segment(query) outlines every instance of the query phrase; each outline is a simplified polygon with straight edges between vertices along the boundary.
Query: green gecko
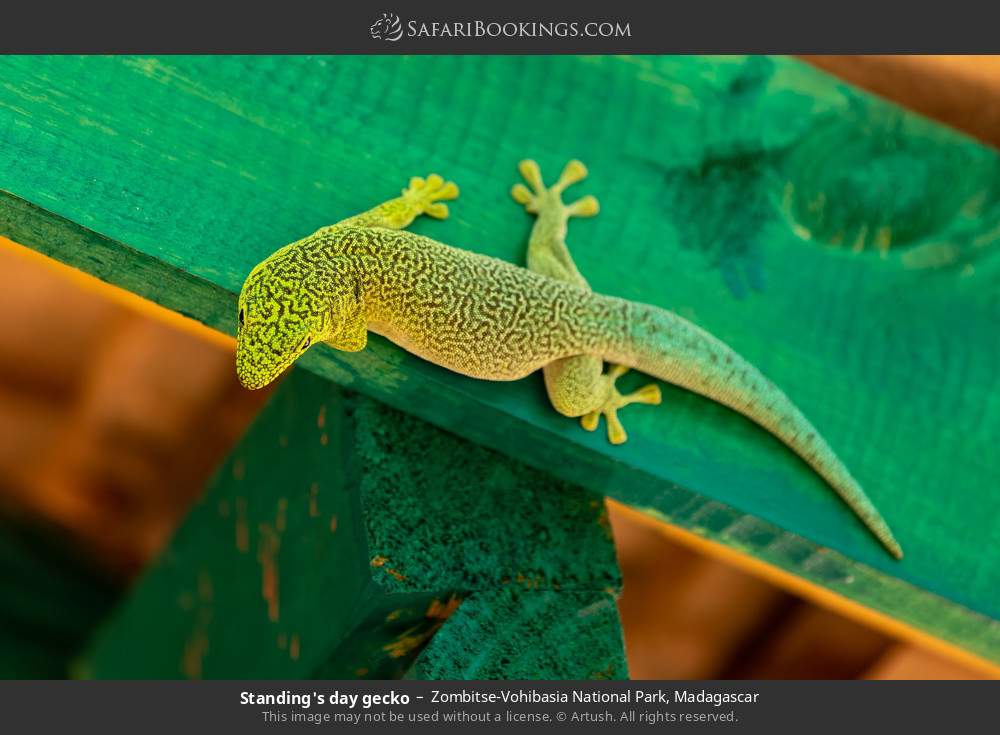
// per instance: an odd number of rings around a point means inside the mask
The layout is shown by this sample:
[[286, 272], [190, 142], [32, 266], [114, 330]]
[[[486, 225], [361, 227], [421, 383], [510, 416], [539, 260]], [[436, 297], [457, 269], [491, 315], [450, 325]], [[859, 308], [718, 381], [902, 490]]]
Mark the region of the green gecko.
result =
[[884, 520], [842, 462], [786, 395], [732, 349], [699, 327], [660, 307], [593, 293], [571, 259], [564, 241], [569, 217], [596, 215], [599, 206], [592, 196], [564, 206], [561, 191], [587, 174], [582, 164], [571, 161], [554, 187], [544, 188], [537, 165], [527, 160], [520, 168], [531, 189], [515, 184], [512, 196], [538, 217], [528, 246], [528, 269], [416, 235], [403, 229], [422, 213], [443, 220], [449, 213], [444, 201], [458, 198], [458, 187], [436, 175], [413, 178], [400, 196], [281, 248], [251, 270], [239, 296], [236, 365], [241, 384], [253, 390], [268, 385], [317, 341], [344, 351], [361, 351], [371, 330], [406, 350], [447, 369], [478, 379], [516, 381], [542, 368], [552, 406], [563, 415], [580, 418], [585, 429], [594, 430], [602, 413], [607, 418], [609, 439], [617, 444], [627, 439], [616, 410], [630, 403], [660, 403], [660, 389], [651, 385], [624, 397], [615, 388], [615, 380], [630, 368], [700, 394], [743, 414], [776, 436], [827, 481], [896, 559], [903, 552]]

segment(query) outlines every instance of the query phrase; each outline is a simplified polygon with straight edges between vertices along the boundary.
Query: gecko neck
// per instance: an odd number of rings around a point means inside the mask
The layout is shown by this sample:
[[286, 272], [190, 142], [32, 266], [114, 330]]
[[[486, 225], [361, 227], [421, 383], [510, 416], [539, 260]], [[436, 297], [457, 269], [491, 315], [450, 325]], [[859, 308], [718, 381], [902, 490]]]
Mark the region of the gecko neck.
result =
[[399, 299], [395, 282], [408, 266], [406, 252], [411, 245], [406, 241], [414, 236], [410, 233], [372, 227], [347, 226], [328, 228], [300, 243], [310, 253], [309, 259], [320, 274], [331, 310], [336, 311], [346, 299], [357, 302], [370, 331], [394, 339], [391, 325]]

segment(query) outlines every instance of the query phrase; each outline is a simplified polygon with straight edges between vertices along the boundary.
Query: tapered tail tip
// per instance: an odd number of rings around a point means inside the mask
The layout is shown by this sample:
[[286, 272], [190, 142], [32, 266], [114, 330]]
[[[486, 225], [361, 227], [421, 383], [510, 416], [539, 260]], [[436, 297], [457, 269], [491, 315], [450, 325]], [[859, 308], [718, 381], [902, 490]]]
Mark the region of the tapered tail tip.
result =
[[891, 555], [897, 560], [901, 560], [904, 555], [902, 548], [891, 534], [888, 538], [882, 539], [883, 543]]

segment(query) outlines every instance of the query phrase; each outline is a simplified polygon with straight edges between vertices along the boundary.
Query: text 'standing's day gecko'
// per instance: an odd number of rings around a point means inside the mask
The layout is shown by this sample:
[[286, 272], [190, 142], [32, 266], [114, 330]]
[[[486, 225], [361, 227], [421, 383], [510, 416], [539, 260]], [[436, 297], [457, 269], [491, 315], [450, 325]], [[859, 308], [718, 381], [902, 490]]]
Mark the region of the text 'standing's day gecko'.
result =
[[903, 552], [887, 525], [855, 479], [808, 420], [778, 387], [722, 342], [687, 320], [659, 307], [594, 293], [577, 269], [565, 244], [568, 218], [597, 214], [598, 202], [589, 196], [565, 206], [560, 195], [569, 185], [587, 176], [585, 167], [572, 160], [552, 187], [545, 187], [536, 163], [524, 160], [519, 168], [527, 183], [513, 186], [512, 196], [538, 217], [530, 238], [527, 269], [490, 257], [450, 246], [404, 230], [420, 214], [442, 219], [448, 216], [446, 201], [458, 197], [458, 187], [436, 175], [413, 179], [400, 196], [282, 248], [255, 267], [243, 284], [238, 310], [237, 373], [244, 387], [259, 388], [269, 384], [312, 345], [323, 341], [342, 351], [359, 351], [365, 347], [369, 330], [442, 367], [478, 379], [514, 381], [541, 369], [553, 408], [566, 416], [579, 417], [585, 429], [594, 430], [602, 414], [607, 420], [609, 440], [619, 444], [627, 439], [616, 412], [629, 403], [660, 403], [660, 390], [653, 384], [625, 396], [616, 391], [615, 380], [630, 368], [698, 393], [745, 415], [780, 439], [828, 482], [895, 558]]

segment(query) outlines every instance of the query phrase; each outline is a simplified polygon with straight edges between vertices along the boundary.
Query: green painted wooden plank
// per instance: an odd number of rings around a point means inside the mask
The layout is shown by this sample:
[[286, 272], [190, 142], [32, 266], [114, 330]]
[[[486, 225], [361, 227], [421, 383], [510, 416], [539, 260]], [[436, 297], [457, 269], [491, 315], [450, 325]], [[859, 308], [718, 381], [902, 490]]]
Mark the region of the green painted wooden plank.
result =
[[[523, 615], [550, 610], [585, 612], [587, 635], [566, 640], [566, 621], [539, 617], [516, 638], [541, 650], [573, 652], [565, 661], [533, 656], [538, 674], [565, 675], [569, 661], [580, 676], [605, 670], [613, 659], [624, 672], [624, 654], [613, 600], [621, 585], [603, 501], [597, 496], [355, 394], [346, 394], [325, 380], [302, 370], [289, 375], [222, 467], [165, 552], [106, 623], [77, 669], [80, 675], [101, 678], [402, 677], [431, 637], [447, 651], [463, 645], [462, 629], [441, 626], [470, 596], [548, 592], [544, 605], [523, 605]], [[494, 613], [510, 621], [517, 606], [508, 599]], [[500, 650], [510, 642], [481, 640], [481, 651]], [[589, 614], [597, 596], [613, 605]], [[472, 605], [483, 616], [485, 596]]]
[[573, 223], [568, 242], [595, 289], [675, 309], [733, 345], [786, 390], [823, 432], [889, 519], [908, 553], [901, 565], [889, 559], [818, 479], [776, 442], [740, 417], [680, 390], [667, 390], [664, 406], [625, 411], [631, 442], [617, 449], [550, 411], [539, 379], [496, 385], [450, 375], [376, 338], [357, 356], [318, 347], [303, 360], [304, 367], [484, 444], [740, 548], [999, 661], [1000, 565], [993, 539], [1000, 535], [1000, 456], [991, 450], [1000, 428], [1000, 345], [996, 340], [1000, 169], [996, 153], [784, 58], [424, 57], [0, 58], [0, 188], [41, 208], [5, 198], [3, 233], [233, 333], [233, 296], [251, 266], [278, 246], [392, 194], [410, 174], [436, 170], [458, 181], [464, 191], [447, 223], [419, 222], [416, 229], [451, 243], [521, 263], [531, 220], [507, 199], [518, 159], [534, 155], [551, 175], [572, 155], [588, 162], [593, 176], [580, 190], [598, 195], [603, 211], [595, 220]]
[[628, 675], [614, 594], [602, 591], [504, 590], [478, 592], [468, 597], [417, 657], [407, 674], [407, 678], [461, 680], [504, 679], [528, 680], [547, 679], [624, 679]]
[[[368, 564], [357, 518], [357, 497], [344, 489], [350, 430], [343, 417], [343, 395], [327, 383], [304, 373], [287, 382], [269, 402], [247, 436], [231, 454], [153, 569], [138, 583], [120, 610], [106, 621], [94, 647], [77, 668], [80, 676], [103, 678], [297, 677], [319, 665], [355, 622], [354, 608], [365, 596], [369, 579]], [[327, 443], [321, 443], [317, 420], [320, 413], [330, 418], [323, 428]]]

